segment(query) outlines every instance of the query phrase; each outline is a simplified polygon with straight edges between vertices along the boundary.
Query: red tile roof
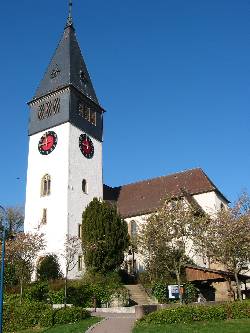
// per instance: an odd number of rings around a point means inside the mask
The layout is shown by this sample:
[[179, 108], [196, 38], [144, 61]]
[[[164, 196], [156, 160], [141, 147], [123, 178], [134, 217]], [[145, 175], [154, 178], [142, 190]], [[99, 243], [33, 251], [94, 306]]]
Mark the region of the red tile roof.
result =
[[203, 171], [202, 169], [198, 168], [169, 175], [138, 182], [113, 188], [104, 185], [104, 200], [116, 202], [119, 213], [124, 217], [129, 217], [136, 216], [153, 212], [161, 206], [161, 200], [167, 197], [182, 197], [184, 196], [183, 192], [187, 192], [191, 195], [214, 191], [218, 193], [223, 199], [229, 202], [219, 191], [217, 188]]

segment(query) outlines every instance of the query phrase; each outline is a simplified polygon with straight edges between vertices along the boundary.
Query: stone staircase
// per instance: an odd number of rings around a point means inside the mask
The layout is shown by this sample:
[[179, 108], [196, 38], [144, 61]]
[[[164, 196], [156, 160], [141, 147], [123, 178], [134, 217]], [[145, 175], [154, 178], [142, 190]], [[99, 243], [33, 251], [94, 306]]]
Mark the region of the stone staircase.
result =
[[128, 289], [130, 298], [131, 302], [138, 305], [142, 305], [157, 304], [157, 301], [154, 300], [150, 298], [141, 284], [132, 284], [130, 285], [124, 285], [125, 288]]

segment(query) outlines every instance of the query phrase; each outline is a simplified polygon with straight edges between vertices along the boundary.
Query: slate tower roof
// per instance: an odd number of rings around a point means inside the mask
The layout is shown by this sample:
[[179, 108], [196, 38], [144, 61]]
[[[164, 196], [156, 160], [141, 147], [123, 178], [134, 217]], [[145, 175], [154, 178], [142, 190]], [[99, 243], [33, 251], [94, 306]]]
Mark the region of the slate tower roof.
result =
[[35, 93], [34, 99], [38, 98], [49, 93], [65, 86], [72, 85], [87, 97], [98, 103], [98, 102], [90, 77], [79, 46], [76, 36], [72, 20], [68, 18], [62, 37], [48, 67]]
[[29, 135], [35, 134], [62, 124], [68, 122], [77, 127], [84, 132], [90, 135], [99, 141], [102, 141], [103, 125], [103, 114], [104, 110], [99, 103], [77, 40], [71, 14], [72, 1], [68, 1], [70, 10], [66, 25], [61, 39], [40, 83], [31, 102], [28, 103], [31, 109], [30, 113], [29, 128]]

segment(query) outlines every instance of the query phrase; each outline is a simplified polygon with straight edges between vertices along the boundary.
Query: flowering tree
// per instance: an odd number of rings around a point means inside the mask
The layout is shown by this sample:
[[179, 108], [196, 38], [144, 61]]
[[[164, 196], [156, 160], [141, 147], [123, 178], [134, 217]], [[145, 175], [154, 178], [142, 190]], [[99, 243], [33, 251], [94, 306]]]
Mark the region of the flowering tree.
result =
[[215, 217], [211, 218], [204, 216], [199, 222], [196, 227], [196, 233], [193, 239], [198, 250], [203, 252], [209, 259], [211, 263], [215, 263], [222, 266], [222, 268], [227, 270], [233, 273], [235, 278], [237, 291], [237, 298], [241, 300], [242, 299], [241, 290], [241, 285], [239, 279], [239, 274], [249, 265], [250, 259], [250, 200], [247, 194], [245, 192], [232, 207], [228, 209], [221, 209]]
[[[189, 205], [185, 199], [181, 199], [175, 200], [167, 199], [159, 210], [149, 217], [146, 222], [142, 227], [138, 237], [138, 251], [143, 257], [147, 268], [151, 276], [151, 279], [159, 278], [162, 273], [167, 271], [168, 273], [173, 274], [176, 278], [179, 289], [180, 291], [181, 279], [181, 271], [187, 263], [190, 263], [190, 257], [194, 255], [194, 251], [191, 240], [194, 222], [196, 218], [195, 210]], [[182, 294], [180, 293], [180, 302], [182, 302]]]
[[15, 268], [15, 274], [19, 282], [20, 286], [20, 302], [22, 302], [23, 289], [23, 285], [24, 281], [29, 279], [34, 269], [35, 265], [35, 261], [39, 252], [45, 248], [45, 244], [44, 240], [43, 235], [39, 234], [32, 234], [28, 233], [26, 234], [22, 233], [18, 233], [14, 238], [7, 240], [6, 245], [6, 261], [11, 263]]

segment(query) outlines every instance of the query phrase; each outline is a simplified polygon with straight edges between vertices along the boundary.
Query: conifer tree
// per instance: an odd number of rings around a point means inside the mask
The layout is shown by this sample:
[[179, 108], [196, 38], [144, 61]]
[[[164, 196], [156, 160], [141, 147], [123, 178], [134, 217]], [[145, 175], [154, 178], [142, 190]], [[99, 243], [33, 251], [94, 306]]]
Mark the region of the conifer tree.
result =
[[60, 270], [60, 266], [57, 258], [56, 255], [50, 254], [52, 255], [48, 255], [43, 258], [38, 268], [37, 269], [38, 280], [43, 281], [55, 280], [61, 278], [62, 276], [62, 274]]
[[129, 242], [128, 231], [126, 222], [119, 215], [115, 207], [106, 202], [102, 202], [96, 198], [94, 198], [87, 207], [83, 214], [82, 227], [82, 244], [85, 264], [87, 269], [95, 272], [99, 272], [104, 274], [108, 272], [113, 271], [121, 265], [124, 259], [124, 251], [128, 248]]

